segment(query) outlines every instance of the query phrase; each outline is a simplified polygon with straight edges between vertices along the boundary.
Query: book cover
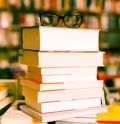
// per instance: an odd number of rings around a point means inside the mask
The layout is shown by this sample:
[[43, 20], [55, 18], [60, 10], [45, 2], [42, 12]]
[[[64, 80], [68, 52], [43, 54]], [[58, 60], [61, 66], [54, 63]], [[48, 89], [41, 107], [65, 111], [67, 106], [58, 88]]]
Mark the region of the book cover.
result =
[[78, 67], [83, 66], [81, 67], [90, 66], [103, 66], [103, 58], [104, 52], [98, 51], [100, 52], [41, 52], [25, 50], [19, 50], [19, 63], [21, 64], [25, 64], [29, 66], [42, 67]]
[[30, 107], [37, 111], [42, 112], [40, 113], [54, 112], [67, 110], [80, 109], [88, 108], [90, 107], [101, 106], [101, 97], [92, 98], [88, 98], [84, 99], [83, 97], [83, 99], [71, 100], [59, 101], [45, 102], [39, 103], [35, 102], [30, 99], [26, 97], [25, 98], [25, 103]]
[[86, 81], [77, 81], [63, 82], [49, 83], [51, 84], [47, 83], [44, 83], [32, 80], [28, 79], [30, 78], [26, 78], [22, 77], [24, 78], [19, 78], [19, 81], [21, 86], [25, 86], [31, 88], [35, 90], [43, 91], [52, 90], [68, 89], [73, 89], [86, 88], [97, 87], [101, 87], [102, 89], [103, 85], [103, 80]]
[[[25, 27], [21, 28], [21, 31], [22, 49], [38, 50], [41, 51], [98, 51], [99, 49], [99, 30], [97, 29], [76, 29], [60, 27], [51, 27], [39, 26], [35, 26], [33, 27]], [[31, 34], [33, 35], [30, 35]]]
[[23, 96], [28, 98], [38, 103], [43, 102], [57, 101], [66, 100], [70, 100], [74, 99], [73, 100], [77, 99], [88, 98], [99, 97], [103, 97], [104, 93], [103, 95], [103, 89], [100, 87], [88, 88], [72, 89], [61, 90], [45, 91], [41, 91], [35, 90], [31, 88], [24, 86], [22, 86], [22, 94]]

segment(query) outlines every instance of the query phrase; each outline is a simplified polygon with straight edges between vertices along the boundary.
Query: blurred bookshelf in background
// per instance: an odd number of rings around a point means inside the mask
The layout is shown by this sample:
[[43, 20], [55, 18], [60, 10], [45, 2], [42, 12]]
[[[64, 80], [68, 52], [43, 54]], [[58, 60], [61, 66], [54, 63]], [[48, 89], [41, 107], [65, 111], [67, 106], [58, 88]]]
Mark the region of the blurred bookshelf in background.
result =
[[105, 85], [108, 87], [115, 87], [119, 88], [120, 72], [120, 53], [119, 55], [120, 49], [119, 50], [120, 44], [120, 0], [0, 0], [0, 79], [7, 78], [7, 79], [11, 79], [15, 78], [15, 79], [20, 76], [24, 76], [26, 73], [26, 66], [20, 65], [19, 66], [18, 59], [18, 51], [20, 47], [20, 28], [24, 26], [34, 26], [39, 25], [39, 17], [38, 15], [39, 11], [45, 11], [43, 10], [49, 11], [66, 12], [71, 10], [75, 10], [79, 12], [84, 14], [84, 18], [82, 26], [79, 28], [84, 28], [101, 29], [100, 32], [100, 50], [105, 51], [105, 55], [104, 60], [105, 67], [98, 68], [98, 78], [100, 79], [104, 79], [105, 81]]

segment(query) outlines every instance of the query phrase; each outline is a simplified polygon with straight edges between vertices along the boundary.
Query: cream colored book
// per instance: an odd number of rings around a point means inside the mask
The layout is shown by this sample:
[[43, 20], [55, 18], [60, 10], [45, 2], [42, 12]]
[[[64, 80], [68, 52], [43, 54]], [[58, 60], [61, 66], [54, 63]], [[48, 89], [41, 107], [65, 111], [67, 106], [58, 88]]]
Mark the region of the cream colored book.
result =
[[41, 52], [33, 51], [23, 50], [19, 50], [19, 63], [21, 64], [25, 64], [29, 66], [42, 67], [78, 67], [83, 66], [81, 67], [90, 66], [103, 66], [103, 58], [104, 52], [98, 51], [100, 52]]
[[97, 80], [97, 74], [95, 73], [90, 73], [86, 74], [88, 73], [84, 74], [67, 74], [53, 75], [41, 75], [29, 72], [28, 71], [27, 76], [28, 78], [33, 80], [38, 81], [42, 83], [54, 83], [59, 82], [57, 83], [61, 82], [65, 82], [76, 81], [76, 82], [79, 81], [92, 81]]
[[99, 30], [97, 29], [76, 29], [60, 27], [51, 27], [39, 26], [35, 26], [33, 27], [25, 27], [21, 28], [21, 31], [22, 49], [38, 50], [41, 51], [98, 51], [99, 49]]
[[99, 97], [103, 97], [103, 89], [100, 87], [87, 88], [73, 89], [60, 90], [46, 91], [41, 91], [35, 90], [31, 88], [24, 86], [22, 86], [22, 94], [23, 96], [28, 98], [38, 103], [45, 102], [56, 101], [67, 100], [71, 100], [87, 98]]
[[31, 88], [35, 90], [41, 91], [54, 90], [69, 89], [75, 89], [86, 88], [97, 87], [101, 87], [102, 89], [103, 85], [103, 80], [86, 81], [76, 81], [64, 82], [48, 83], [42, 83], [37, 81], [31, 80], [27, 78], [20, 78], [20, 85], [25, 86]]
[[[92, 114], [92, 117], [87, 116], [81, 117], [77, 117], [66, 119], [56, 121], [55, 124], [96, 124], [96, 119]], [[95, 112], [95, 114], [96, 114], [96, 113]]]
[[58, 68], [60, 67], [52, 68], [40, 68], [32, 66], [28, 66], [27, 71], [30, 72], [37, 74], [45, 75], [49, 75], [62, 74], [81, 74], [92, 73], [96, 73], [97, 75], [97, 66], [91, 66], [87, 67], [89, 66], [85, 67], [66, 67], [62, 68], [64, 67]]
[[104, 112], [107, 111], [106, 106], [91, 107], [83, 109], [73, 110], [63, 111], [55, 112], [45, 113], [41, 113], [37, 111], [26, 105], [21, 105], [20, 108], [22, 111], [34, 117], [34, 118], [38, 118], [37, 119], [41, 120], [41, 122], [50, 122], [60, 120], [62, 120], [75, 117], [82, 117], [91, 115], [95, 114], [94, 115], [100, 112]]
[[59, 111], [72, 110], [77, 109], [75, 110], [80, 109], [88, 108], [90, 107], [101, 106], [101, 97], [92, 98], [88, 98], [84, 99], [85, 98], [81, 99], [73, 100], [59, 101], [47, 102], [37, 103], [26, 97], [25, 98], [25, 102], [27, 105], [35, 110], [40, 112], [40, 113], [55, 112]]

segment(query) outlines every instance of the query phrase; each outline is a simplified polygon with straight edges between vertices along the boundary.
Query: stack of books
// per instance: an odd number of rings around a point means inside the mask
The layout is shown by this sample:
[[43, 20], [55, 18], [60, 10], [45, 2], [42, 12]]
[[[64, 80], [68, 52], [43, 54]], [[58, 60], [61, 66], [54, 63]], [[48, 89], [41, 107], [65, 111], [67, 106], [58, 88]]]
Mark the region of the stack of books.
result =
[[[20, 79], [20, 83], [22, 87], [22, 94], [25, 98], [26, 105], [22, 106], [23, 111], [27, 111], [31, 110], [39, 114], [41, 121], [45, 122], [54, 121], [57, 119], [63, 119], [81, 115], [82, 110], [94, 107], [101, 106], [102, 104], [102, 99], [104, 95], [103, 92], [103, 80], [97, 80], [97, 66], [103, 66], [103, 58], [104, 52], [99, 51], [99, 30], [91, 29], [76, 29], [61, 27], [52, 27], [36, 26], [34, 27], [25, 27], [21, 28], [21, 48], [19, 51], [19, 60], [20, 64], [24, 64], [28, 66], [27, 76]], [[26, 112], [30, 114], [32, 112]], [[53, 114], [50, 117], [49, 114]], [[43, 117], [47, 116], [46, 119]]]

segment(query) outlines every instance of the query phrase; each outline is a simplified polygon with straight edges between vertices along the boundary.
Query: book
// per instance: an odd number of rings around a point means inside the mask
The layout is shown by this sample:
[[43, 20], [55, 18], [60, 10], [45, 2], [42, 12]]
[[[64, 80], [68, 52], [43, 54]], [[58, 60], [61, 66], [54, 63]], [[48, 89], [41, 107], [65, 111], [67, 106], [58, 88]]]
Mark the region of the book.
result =
[[[2, 124], [35, 124], [34, 121], [34, 119], [29, 115], [21, 111], [16, 109], [17, 110], [12, 110], [12, 111], [5, 115], [4, 116], [3, 118], [2, 116], [1, 123]], [[43, 124], [39, 122], [39, 121], [36, 123], [41, 124]]]
[[103, 97], [103, 89], [100, 87], [88, 88], [72, 89], [61, 90], [45, 91], [38, 91], [28, 87], [24, 86], [22, 86], [22, 94], [23, 96], [28, 98], [38, 103], [44, 102], [57, 101], [66, 100], [70, 100], [74, 99], [73, 100], [77, 99], [88, 98], [99, 97]]
[[65, 82], [49, 83], [51, 84], [47, 83], [42, 83], [37, 81], [31, 80], [28, 78], [22, 77], [24, 78], [19, 78], [20, 84], [21, 86], [25, 86], [36, 90], [42, 91], [53, 90], [68, 89], [73, 89], [86, 88], [97, 87], [101, 87], [102, 89], [103, 85], [103, 80], [86, 81], [75, 81]]
[[18, 99], [18, 93], [19, 95], [17, 88], [18, 90], [18, 80], [16, 79], [0, 79], [0, 86], [3, 86], [8, 87], [8, 94], [13, 95], [14, 95], [14, 98], [17, 99]]
[[120, 112], [112, 112], [106, 111], [108, 112], [104, 112], [98, 113], [96, 114], [96, 118], [97, 120], [101, 120], [102, 122], [102, 120], [111, 121], [119, 121], [120, 123]]
[[92, 81], [97, 80], [97, 77], [96, 73], [90, 73], [86, 74], [88, 73], [84, 74], [66, 74], [52, 75], [42, 75], [29, 72], [27, 74], [27, 78], [37, 81], [38, 81], [42, 83], [55, 83], [59, 82], [57, 83], [62, 82], [77, 81]]
[[[52, 27], [38, 26], [34, 26], [32, 27], [22, 27], [21, 30], [21, 48], [24, 49], [36, 50], [43, 51], [98, 51], [99, 49], [99, 30], [97, 29], [76, 29], [60, 27]], [[30, 35], [31, 34], [33, 35]]]
[[54, 112], [66, 110], [81, 109], [90, 107], [101, 106], [101, 97], [92, 98], [88, 98], [84, 99], [83, 97], [83, 99], [71, 100], [60, 101], [46, 102], [39, 103], [35, 102], [30, 99], [26, 97], [25, 98], [25, 103], [30, 107], [37, 111], [42, 112], [40, 113]]
[[106, 106], [91, 107], [83, 109], [73, 110], [62, 111], [56, 112], [41, 113], [37, 111], [26, 105], [20, 105], [20, 107], [19, 107], [21, 110], [29, 115], [34, 116], [32, 117], [36, 118], [42, 122], [50, 122], [59, 120], [71, 118], [76, 117], [82, 117], [92, 115], [94, 114], [95, 116], [96, 113], [108, 111], [106, 110]]
[[116, 123], [120, 123], [120, 104], [119, 103], [115, 103], [113, 104], [105, 106], [107, 107], [107, 112], [103, 112], [99, 113], [96, 114], [97, 122], [102, 123], [114, 123], [115, 120]]
[[96, 120], [97, 124], [120, 124], [120, 120], [112, 120], [110, 119], [106, 120], [102, 119], [104, 120], [100, 119], [102, 120]]
[[120, 112], [120, 103], [118, 102], [119, 103], [115, 103], [107, 105], [107, 110], [110, 112]]
[[0, 110], [0, 116], [1, 116], [8, 110], [12, 103], [9, 104], [5, 106], [5, 107]]
[[25, 103], [24, 100], [17, 100], [12, 103], [12, 104], [8, 109], [1, 117], [1, 124], [15, 124], [13, 123], [18, 124], [47, 124], [47, 122], [43, 123], [41, 123], [38, 119], [34, 118], [29, 115], [18, 109], [18, 105], [20, 104], [24, 104]]
[[104, 52], [98, 51], [100, 52], [41, 52], [35, 51], [23, 50], [19, 50], [19, 63], [21, 64], [25, 64], [29, 66], [42, 67], [78, 67], [83, 66], [81, 67], [88, 66], [103, 66], [103, 58]]
[[4, 99], [8, 94], [8, 92], [9, 88], [6, 86], [0, 86], [0, 100]]
[[0, 110], [1, 110], [9, 104], [13, 102], [14, 100], [14, 96], [12, 94], [11, 96], [7, 96], [1, 100], [0, 101]]
[[63, 74], [80, 74], [93, 73], [97, 74], [97, 66], [95, 67], [96, 66], [87, 67], [89, 66], [85, 67], [66, 67], [62, 68], [64, 67], [58, 68], [60, 67], [52, 68], [40, 68], [32, 66], [28, 66], [27, 68], [27, 72], [31, 72], [36, 74], [47, 75]]
[[91, 117], [87, 116], [89, 117], [85, 116], [83, 117], [76, 117], [67, 119], [59, 120], [56, 121], [55, 124], [96, 124], [96, 119], [93, 115], [93, 117]]

